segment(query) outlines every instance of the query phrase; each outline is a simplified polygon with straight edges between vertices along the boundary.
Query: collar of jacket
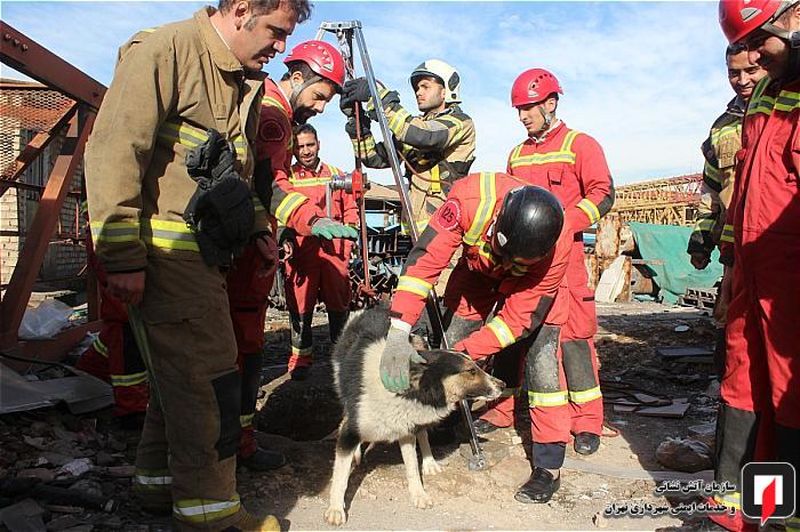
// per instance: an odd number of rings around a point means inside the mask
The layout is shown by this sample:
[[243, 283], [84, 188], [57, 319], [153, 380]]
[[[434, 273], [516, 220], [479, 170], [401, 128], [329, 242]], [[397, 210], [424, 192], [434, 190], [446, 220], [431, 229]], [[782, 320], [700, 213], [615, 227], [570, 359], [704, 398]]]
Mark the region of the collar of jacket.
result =
[[450, 104], [443, 110], [439, 112], [430, 112], [423, 115], [424, 120], [430, 120], [447, 114], [451, 114], [455, 112], [458, 108], [458, 104]]
[[727, 112], [732, 115], [739, 117], [743, 117], [745, 113], [747, 108], [748, 102], [744, 100], [741, 96], [737, 95], [728, 103]]
[[535, 144], [539, 145], [544, 143], [551, 138], [557, 135], [558, 131], [560, 131], [562, 127], [566, 127], [565, 123], [559, 119], [556, 118], [555, 121], [547, 131], [545, 131], [540, 137], [529, 136], [529, 140]]
[[[206, 6], [195, 13], [194, 17], [198, 24], [201, 37], [203, 40], [215, 65], [221, 70], [229, 72], [245, 72], [241, 63], [235, 56], [213, 26], [209, 18], [217, 11], [214, 7]], [[247, 77], [255, 77], [251, 73]]]

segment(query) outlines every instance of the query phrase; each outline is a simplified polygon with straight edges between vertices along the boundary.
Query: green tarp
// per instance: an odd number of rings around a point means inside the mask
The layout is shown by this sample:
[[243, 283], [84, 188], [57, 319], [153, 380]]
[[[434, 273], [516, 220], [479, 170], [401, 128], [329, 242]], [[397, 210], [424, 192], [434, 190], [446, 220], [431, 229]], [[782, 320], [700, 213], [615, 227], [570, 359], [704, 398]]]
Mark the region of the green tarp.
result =
[[697, 270], [690, 264], [690, 257], [686, 251], [689, 237], [692, 231], [689, 227], [647, 224], [631, 222], [629, 225], [642, 258], [646, 261], [653, 261], [646, 264], [654, 273], [653, 281], [660, 287], [660, 295], [666, 303], [674, 304], [678, 297], [684, 294], [687, 287], [712, 288], [722, 274], [722, 265], [718, 262], [719, 254], [716, 249], [712, 255], [710, 264], [703, 270]]

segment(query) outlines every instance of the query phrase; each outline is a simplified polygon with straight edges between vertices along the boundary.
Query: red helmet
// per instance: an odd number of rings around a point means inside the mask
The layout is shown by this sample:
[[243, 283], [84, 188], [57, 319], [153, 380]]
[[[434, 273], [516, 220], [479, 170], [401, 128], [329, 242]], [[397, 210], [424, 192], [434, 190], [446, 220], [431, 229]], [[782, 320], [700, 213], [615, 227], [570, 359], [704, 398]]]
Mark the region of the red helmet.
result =
[[720, 0], [719, 9], [719, 17], [721, 28], [731, 44], [742, 40], [749, 34], [758, 29], [762, 29], [783, 39], [791, 40], [791, 32], [775, 27], [772, 23], [782, 15], [788, 9], [799, 0]]
[[548, 98], [553, 93], [563, 94], [563, 91], [557, 79], [553, 74], [546, 70], [538, 68], [534, 68], [526, 71], [519, 75], [512, 86], [511, 95], [511, 102], [513, 107], [517, 107], [541, 102]]
[[310, 40], [301, 43], [295, 46], [283, 62], [286, 64], [297, 61], [301, 61], [307, 64], [313, 72], [336, 85], [338, 91], [344, 83], [345, 77], [345, 66], [344, 61], [339, 51], [333, 46], [326, 42], [318, 40]]

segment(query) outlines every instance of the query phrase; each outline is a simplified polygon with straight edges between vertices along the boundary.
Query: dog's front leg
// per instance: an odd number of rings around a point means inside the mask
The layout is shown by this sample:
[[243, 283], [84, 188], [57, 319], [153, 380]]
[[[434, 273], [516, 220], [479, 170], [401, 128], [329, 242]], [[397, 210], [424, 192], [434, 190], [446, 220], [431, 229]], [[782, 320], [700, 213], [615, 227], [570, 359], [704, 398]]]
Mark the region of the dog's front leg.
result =
[[360, 443], [357, 436], [344, 429], [340, 434], [337, 443], [330, 492], [330, 499], [329, 506], [324, 515], [325, 520], [328, 524], [340, 526], [346, 523], [346, 517], [344, 506], [344, 498], [355, 452]]
[[424, 475], [434, 475], [441, 472], [442, 469], [435, 459], [432, 453], [428, 438], [428, 434], [426, 429], [421, 429], [416, 435], [419, 445], [422, 457], [422, 471]]
[[425, 491], [420, 478], [417, 460], [416, 445], [416, 435], [412, 434], [399, 439], [399, 443], [405, 467], [408, 485], [412, 501], [417, 508], [429, 508], [433, 506], [433, 501]]

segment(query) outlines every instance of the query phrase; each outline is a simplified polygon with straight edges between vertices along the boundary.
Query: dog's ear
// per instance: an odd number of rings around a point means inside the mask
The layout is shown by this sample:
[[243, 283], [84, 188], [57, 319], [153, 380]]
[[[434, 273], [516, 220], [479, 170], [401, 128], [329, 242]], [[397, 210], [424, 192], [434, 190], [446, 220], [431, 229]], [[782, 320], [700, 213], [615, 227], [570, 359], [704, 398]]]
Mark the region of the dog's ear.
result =
[[426, 350], [419, 350], [418, 354], [422, 359], [424, 361], [419, 361], [416, 363], [422, 364], [429, 365], [435, 362], [441, 356], [440, 352], [436, 351]]
[[429, 345], [423, 336], [417, 334], [411, 333], [410, 336], [410, 342], [413, 348], [417, 351], [425, 351], [430, 349]]

